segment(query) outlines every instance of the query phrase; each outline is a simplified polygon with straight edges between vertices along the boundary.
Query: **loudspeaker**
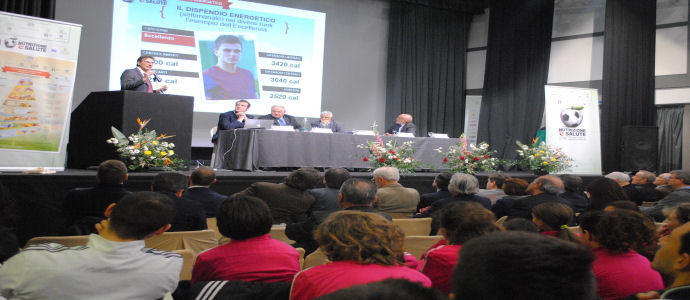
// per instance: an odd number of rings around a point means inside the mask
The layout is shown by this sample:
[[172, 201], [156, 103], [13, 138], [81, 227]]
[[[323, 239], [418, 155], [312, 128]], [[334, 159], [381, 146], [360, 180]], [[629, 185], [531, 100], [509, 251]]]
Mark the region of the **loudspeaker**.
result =
[[622, 128], [622, 140], [621, 165], [621, 171], [632, 171], [641, 170], [656, 171], [658, 159], [658, 126], [635, 126], [629, 125]]

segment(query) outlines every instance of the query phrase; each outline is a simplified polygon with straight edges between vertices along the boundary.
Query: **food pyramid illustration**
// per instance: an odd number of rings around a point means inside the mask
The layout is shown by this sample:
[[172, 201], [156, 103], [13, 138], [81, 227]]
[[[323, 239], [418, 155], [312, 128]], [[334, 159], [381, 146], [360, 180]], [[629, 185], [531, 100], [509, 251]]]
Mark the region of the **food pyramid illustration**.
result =
[[38, 112], [36, 108], [36, 101], [34, 94], [33, 84], [32, 79], [21, 79], [17, 85], [15, 85], [13, 89], [0, 107], [0, 139], [21, 135], [30, 134], [39, 132], [39, 127]]

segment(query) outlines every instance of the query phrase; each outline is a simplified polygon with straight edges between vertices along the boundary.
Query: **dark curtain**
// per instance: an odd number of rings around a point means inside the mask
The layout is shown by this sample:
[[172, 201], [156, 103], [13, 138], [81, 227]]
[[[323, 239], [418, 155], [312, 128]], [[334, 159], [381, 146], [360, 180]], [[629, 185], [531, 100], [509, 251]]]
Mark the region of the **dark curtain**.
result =
[[621, 137], [622, 127], [626, 125], [655, 126], [654, 88], [655, 32], [656, 0], [606, 0], [605, 33], [603, 67], [601, 124], [602, 168], [605, 173], [621, 169]]
[[[390, 7], [387, 74], [386, 123], [381, 131], [392, 125], [397, 115], [401, 113], [407, 113], [413, 115], [417, 130], [417, 136], [425, 136], [429, 131], [447, 133], [452, 136], [459, 136], [462, 132], [464, 119], [465, 89], [465, 57], [467, 34], [471, 17], [470, 13], [458, 8], [447, 8], [453, 1], [440, 1], [430, 4], [426, 1], [392, 1]], [[445, 4], [445, 8], [438, 7]]]
[[547, 82], [554, 6], [554, 0], [527, 1], [505, 0], [496, 0], [491, 2], [490, 10], [489, 33], [483, 94], [479, 124], [478, 141], [485, 141], [504, 159], [516, 159], [516, 141], [530, 143], [540, 126], [544, 108], [544, 86]]
[[54, 19], [55, 11], [55, 0], [0, 0], [0, 11], [2, 11], [19, 14], [50, 19]]
[[659, 173], [668, 172], [672, 170], [682, 169], [682, 137], [683, 125], [684, 105], [678, 105], [676, 106], [665, 106], [656, 108], [659, 147], [658, 145]]

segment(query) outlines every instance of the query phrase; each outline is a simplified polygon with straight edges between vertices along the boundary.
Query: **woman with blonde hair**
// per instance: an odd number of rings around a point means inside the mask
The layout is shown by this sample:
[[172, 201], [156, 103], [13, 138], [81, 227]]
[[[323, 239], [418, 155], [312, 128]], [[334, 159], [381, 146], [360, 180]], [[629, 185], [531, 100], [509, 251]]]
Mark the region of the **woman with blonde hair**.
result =
[[295, 276], [291, 291], [291, 300], [312, 299], [350, 286], [375, 282], [390, 278], [406, 279], [413, 282], [418, 282], [427, 287], [432, 286], [429, 278], [421, 273], [404, 265], [404, 254], [403, 250], [404, 234], [398, 226], [378, 214], [355, 211], [341, 211], [332, 214], [318, 227], [314, 235], [321, 251], [325, 252], [331, 263], [314, 267], [301, 271]]

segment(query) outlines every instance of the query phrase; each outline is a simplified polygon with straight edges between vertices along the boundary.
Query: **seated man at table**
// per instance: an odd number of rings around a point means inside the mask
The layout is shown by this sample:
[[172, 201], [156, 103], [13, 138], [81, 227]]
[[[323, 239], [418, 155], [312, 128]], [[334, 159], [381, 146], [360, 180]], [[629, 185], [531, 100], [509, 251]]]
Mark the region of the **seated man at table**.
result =
[[238, 100], [235, 104], [235, 110], [226, 112], [219, 115], [217, 130], [214, 134], [212, 138], [212, 143], [216, 143], [218, 136], [218, 132], [222, 130], [231, 130], [239, 128], [243, 128], [246, 119], [253, 119], [254, 117], [245, 113], [250, 108], [250, 103], [246, 100]]
[[259, 119], [274, 120], [274, 125], [285, 126], [292, 126], [296, 130], [300, 130], [302, 127], [293, 116], [285, 114], [286, 111], [284, 106], [278, 105], [273, 105], [271, 108], [271, 112], [270, 114], [259, 117]]
[[393, 135], [400, 133], [412, 133], [414, 136], [416, 129], [415, 123], [412, 123], [413, 117], [409, 114], [400, 114], [396, 119], [396, 123], [389, 128], [384, 135], [388, 136]]
[[337, 121], [333, 120], [333, 113], [329, 111], [322, 111], [321, 114], [320, 120], [312, 122], [311, 125], [312, 128], [325, 128], [330, 129], [334, 132], [343, 132], [343, 129], [341, 123]]
[[177, 288], [183, 261], [179, 254], [146, 248], [144, 240], [155, 235], [160, 235], [170, 228], [175, 211], [174, 204], [166, 196], [151, 192], [137, 192], [125, 196], [117, 202], [109, 205], [103, 214], [108, 218], [95, 226], [99, 234], [90, 234], [87, 245], [68, 247], [54, 243], [33, 245], [6, 261], [0, 270], [0, 299], [70, 299], [160, 299]]

